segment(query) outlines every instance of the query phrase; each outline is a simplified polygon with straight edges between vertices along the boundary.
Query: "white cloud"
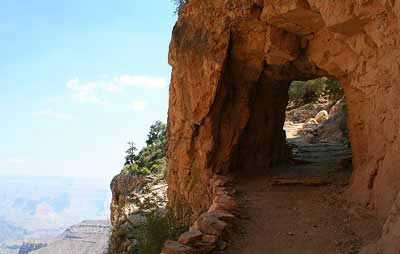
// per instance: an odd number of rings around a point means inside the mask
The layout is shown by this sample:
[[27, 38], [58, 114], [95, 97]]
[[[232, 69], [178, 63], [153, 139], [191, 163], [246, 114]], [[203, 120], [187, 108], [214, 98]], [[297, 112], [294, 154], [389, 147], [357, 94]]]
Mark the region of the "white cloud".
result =
[[119, 93], [128, 88], [153, 89], [161, 89], [167, 86], [167, 82], [164, 78], [152, 76], [123, 74], [119, 76], [114, 77], [110, 77], [106, 79], [102, 80], [97, 80], [86, 82], [81, 82], [78, 78], [70, 80], [66, 83], [66, 86], [80, 102], [88, 102], [92, 103], [103, 102], [102, 98], [108, 94], [115, 94]]
[[133, 101], [131, 104], [131, 109], [136, 112], [141, 112], [145, 111], [146, 107], [147, 107], [147, 103], [143, 100], [141, 99], [140, 99]]
[[72, 120], [72, 116], [69, 114], [58, 112], [57, 112], [50, 110], [40, 110], [42, 111], [37, 111], [32, 113], [32, 116], [35, 118], [45, 118], [55, 120], [62, 120], [67, 121]]
[[79, 81], [81, 80], [77, 79], [73, 79], [73, 80], [68, 81], [66, 85], [68, 89], [70, 89], [78, 99], [82, 102], [90, 102], [94, 103], [98, 102], [98, 99], [96, 95], [96, 91], [99, 87], [102, 82], [102, 81], [87, 82], [85, 83]]
[[125, 74], [118, 77], [115, 77], [110, 83], [105, 86], [105, 90], [114, 93], [120, 92], [124, 89], [130, 87], [134, 87], [148, 89], [158, 89], [163, 88], [167, 86], [167, 82], [164, 78], [149, 76], [135, 75], [131, 75]]

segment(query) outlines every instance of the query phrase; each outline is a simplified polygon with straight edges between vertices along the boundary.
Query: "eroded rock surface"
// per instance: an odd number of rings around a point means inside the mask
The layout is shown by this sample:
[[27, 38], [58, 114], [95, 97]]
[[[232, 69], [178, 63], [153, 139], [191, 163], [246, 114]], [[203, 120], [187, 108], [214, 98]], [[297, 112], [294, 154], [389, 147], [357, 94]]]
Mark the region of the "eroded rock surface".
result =
[[28, 253], [37, 254], [85, 254], [89, 253], [94, 254], [108, 254], [108, 241], [110, 234], [110, 226], [108, 221], [94, 221], [88, 220], [80, 223], [69, 228], [55, 240], [51, 242], [45, 247], [39, 249], [35, 251]]
[[156, 175], [144, 176], [138, 176], [122, 173], [114, 177], [111, 186], [112, 193], [111, 216], [111, 223], [112, 227], [109, 245], [109, 252], [112, 254], [123, 254], [134, 253], [137, 246], [136, 232], [138, 227], [142, 225], [145, 221], [145, 213], [153, 209], [158, 208], [162, 210], [165, 208], [167, 202], [166, 191], [167, 187], [165, 180]]
[[[171, 41], [169, 61], [173, 68], [170, 92], [169, 125], [169, 195], [170, 205], [180, 217], [192, 222], [210, 207], [212, 200], [211, 179], [213, 175], [239, 171], [247, 172], [270, 169], [271, 165], [286, 159], [285, 135], [282, 129], [284, 121], [288, 86], [292, 80], [303, 80], [323, 76], [336, 77], [343, 85], [348, 105], [350, 137], [353, 150], [353, 164], [354, 170], [350, 191], [351, 199], [375, 209], [381, 217], [388, 217], [394, 222], [398, 216], [390, 213], [400, 190], [400, 155], [399, 127], [400, 91], [400, 47], [399, 42], [400, 0], [357, 1], [353, 0], [333, 1], [311, 0], [246, 0], [242, 1], [222, 0], [189, 0], [180, 13]], [[391, 223], [389, 232], [397, 232], [398, 223]], [[397, 246], [390, 237], [386, 237], [385, 245]]]

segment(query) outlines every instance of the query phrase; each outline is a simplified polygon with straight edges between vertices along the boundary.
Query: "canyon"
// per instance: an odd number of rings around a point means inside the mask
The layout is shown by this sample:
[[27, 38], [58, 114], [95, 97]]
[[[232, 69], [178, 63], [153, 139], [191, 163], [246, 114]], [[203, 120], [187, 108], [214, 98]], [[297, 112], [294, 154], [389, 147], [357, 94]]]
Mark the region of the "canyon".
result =
[[20, 249], [20, 253], [45, 254], [84, 254], [88, 253], [97, 254], [104, 254], [108, 253], [108, 240], [110, 236], [110, 226], [108, 221], [94, 220], [86, 220], [78, 224], [72, 226], [68, 228], [61, 234], [57, 238], [50, 241], [44, 246], [39, 246], [42, 248], [33, 249], [33, 251], [22, 252]]
[[[93, 220], [106, 220], [109, 216], [109, 204], [111, 200], [111, 193], [108, 189], [108, 179], [69, 177], [18, 176], [0, 176], [0, 195], [2, 202], [0, 205], [0, 253], [5, 254], [28, 253], [55, 240], [60, 240], [59, 237], [66, 229], [88, 218], [93, 218]], [[68, 243], [63, 248], [68, 249]]]
[[[399, 165], [400, 103], [398, 99], [400, 92], [400, 49], [400, 1], [390, 0], [353, 0], [333, 1], [311, 0], [246, 0], [240, 1], [220, 0], [210, 1], [190, 0], [179, 10], [179, 18], [174, 28], [169, 55], [169, 62], [173, 69], [171, 81], [168, 126], [168, 185], [169, 206], [179, 218], [189, 224], [198, 223], [205, 214], [215, 211], [221, 191], [215, 183], [215, 178], [221, 176], [250, 175], [268, 172], [276, 165], [287, 160], [286, 136], [283, 127], [290, 83], [295, 80], [307, 80], [324, 76], [338, 79], [343, 87], [348, 106], [348, 123], [352, 154], [353, 171], [346, 196], [348, 200], [376, 212], [376, 217], [385, 221], [380, 239], [362, 249], [361, 253], [398, 253], [400, 249], [400, 176]], [[190, 251], [183, 245], [168, 242], [163, 253], [187, 253], [173, 251], [178, 249]]]

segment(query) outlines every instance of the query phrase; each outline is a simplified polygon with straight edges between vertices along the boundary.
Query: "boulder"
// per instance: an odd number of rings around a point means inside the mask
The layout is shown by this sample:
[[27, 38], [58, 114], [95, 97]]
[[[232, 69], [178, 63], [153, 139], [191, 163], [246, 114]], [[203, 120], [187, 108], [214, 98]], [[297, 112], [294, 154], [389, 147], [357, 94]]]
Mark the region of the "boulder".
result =
[[161, 254], [193, 254], [197, 252], [192, 248], [188, 246], [181, 244], [175, 241], [173, 241], [167, 240], [164, 245], [163, 250], [162, 248]]
[[214, 235], [204, 234], [203, 234], [202, 238], [202, 242], [208, 243], [210, 244], [214, 244], [218, 241], [218, 237]]
[[338, 113], [343, 110], [343, 108], [345, 105], [344, 99], [341, 99], [339, 100], [333, 105], [329, 111], [329, 115], [332, 116]]
[[186, 245], [190, 245], [202, 239], [203, 235], [203, 233], [198, 230], [190, 230], [192, 231], [188, 231], [180, 235], [180, 236], [178, 240], [179, 243], [182, 244]]
[[314, 124], [318, 124], [318, 120], [315, 119], [315, 118], [311, 118], [307, 120], [305, 124], [310, 124], [310, 125]]
[[217, 210], [222, 210], [233, 211], [237, 210], [238, 206], [235, 200], [231, 197], [227, 195], [219, 195], [215, 197], [213, 202], [209, 209], [210, 211]]
[[320, 123], [328, 119], [329, 117], [329, 115], [327, 111], [325, 110], [323, 110], [319, 112], [314, 118], [318, 123]]
[[340, 111], [327, 120], [321, 123], [318, 127], [317, 131], [320, 138], [326, 140], [331, 143], [337, 143], [341, 142], [346, 138], [347, 122], [347, 118], [345, 113], [346, 112]]
[[228, 224], [225, 222], [221, 220], [216, 216], [211, 214], [206, 213], [202, 215], [201, 215], [194, 224], [193, 228], [198, 230], [202, 232], [203, 233], [216, 236], [221, 236]]
[[319, 142], [319, 138], [315, 136], [311, 133], [308, 133], [304, 135], [304, 142], [308, 144], [315, 144]]

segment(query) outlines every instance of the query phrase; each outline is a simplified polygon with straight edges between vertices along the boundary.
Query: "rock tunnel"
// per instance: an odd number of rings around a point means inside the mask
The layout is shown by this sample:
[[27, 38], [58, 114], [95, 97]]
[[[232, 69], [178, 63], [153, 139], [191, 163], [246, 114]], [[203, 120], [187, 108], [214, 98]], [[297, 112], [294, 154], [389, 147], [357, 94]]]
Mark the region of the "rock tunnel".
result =
[[400, 88], [399, 41], [400, 1], [360, 1], [270, 0], [216, 1], [190, 0], [182, 9], [174, 29], [170, 48], [169, 61], [173, 68], [170, 95], [168, 127], [169, 147], [169, 203], [179, 217], [187, 218], [190, 222], [210, 206], [211, 198], [210, 180], [214, 174], [228, 174], [239, 171], [245, 174], [260, 170], [268, 171], [274, 163], [285, 159], [286, 153], [283, 126], [288, 98], [287, 91], [292, 80], [304, 80], [325, 76], [337, 79], [342, 83], [348, 105], [348, 122], [353, 152], [353, 173], [349, 189], [351, 199], [376, 210], [380, 217], [389, 217], [391, 209], [400, 199], [398, 195], [400, 188], [399, 126]]

